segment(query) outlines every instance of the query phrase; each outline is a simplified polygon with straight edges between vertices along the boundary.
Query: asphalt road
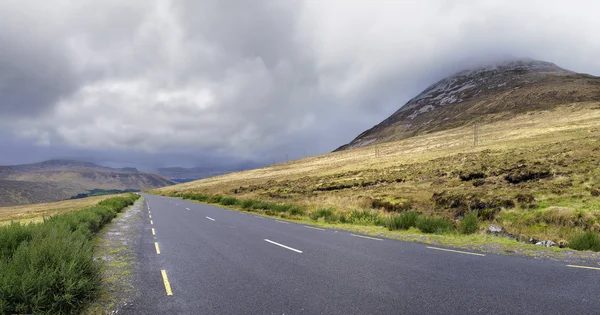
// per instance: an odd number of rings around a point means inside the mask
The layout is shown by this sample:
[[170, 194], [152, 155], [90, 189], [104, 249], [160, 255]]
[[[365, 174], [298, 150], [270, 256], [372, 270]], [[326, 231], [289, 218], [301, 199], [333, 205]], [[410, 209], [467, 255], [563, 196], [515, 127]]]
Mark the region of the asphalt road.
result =
[[284, 222], [220, 208], [172, 198], [144, 195], [150, 208], [137, 254], [140, 264], [140, 296], [132, 305], [122, 311], [126, 314], [459, 314], [600, 314], [600, 270], [568, 267], [565, 263], [499, 255], [445, 251], [422, 244], [356, 236], [349, 232], [317, 229], [298, 224]]

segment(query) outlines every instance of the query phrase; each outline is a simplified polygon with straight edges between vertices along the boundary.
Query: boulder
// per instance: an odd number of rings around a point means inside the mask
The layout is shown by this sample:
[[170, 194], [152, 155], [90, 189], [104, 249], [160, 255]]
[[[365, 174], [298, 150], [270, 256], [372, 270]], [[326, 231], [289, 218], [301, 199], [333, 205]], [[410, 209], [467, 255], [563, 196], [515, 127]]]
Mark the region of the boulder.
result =
[[505, 232], [504, 228], [500, 226], [492, 224], [490, 224], [488, 228], [488, 233], [493, 234], [500, 234]]
[[556, 246], [557, 244], [551, 240], [543, 240], [545, 241], [540, 241], [535, 243], [535, 245], [549, 247]]

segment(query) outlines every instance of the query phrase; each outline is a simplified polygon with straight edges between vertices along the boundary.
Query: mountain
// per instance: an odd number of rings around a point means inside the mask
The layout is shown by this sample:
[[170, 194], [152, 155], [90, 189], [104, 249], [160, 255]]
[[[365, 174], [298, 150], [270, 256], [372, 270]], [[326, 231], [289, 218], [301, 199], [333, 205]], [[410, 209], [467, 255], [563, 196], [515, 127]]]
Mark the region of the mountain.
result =
[[550, 62], [527, 59], [509, 61], [476, 69], [463, 71], [437, 82], [409, 101], [389, 117], [370, 129], [362, 133], [349, 143], [342, 146], [334, 151], [339, 151], [379, 143], [399, 140], [418, 135], [462, 126], [476, 122], [483, 123], [514, 118], [517, 114], [551, 109], [558, 106], [579, 102], [596, 101], [600, 100], [600, 78], [563, 69]]
[[185, 167], [172, 167], [158, 168], [155, 172], [176, 182], [182, 183], [200, 179], [222, 175], [238, 171], [252, 169], [264, 166], [264, 165], [248, 161], [245, 162], [233, 163], [226, 165], [199, 167], [183, 168]]
[[4, 206], [63, 200], [79, 195], [80, 197], [92, 192], [96, 194], [104, 190], [144, 190], [167, 186], [173, 184], [171, 180], [159, 175], [141, 172], [134, 168], [110, 168], [87, 162], [64, 160], [51, 160], [32, 164], [5, 166], [0, 166], [0, 206]]

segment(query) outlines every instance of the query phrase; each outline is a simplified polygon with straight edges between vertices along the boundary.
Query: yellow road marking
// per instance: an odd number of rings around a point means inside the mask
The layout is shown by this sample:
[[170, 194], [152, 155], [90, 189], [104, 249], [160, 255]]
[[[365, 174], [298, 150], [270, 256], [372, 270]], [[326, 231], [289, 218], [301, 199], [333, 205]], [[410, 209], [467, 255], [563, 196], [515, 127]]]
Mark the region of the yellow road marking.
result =
[[324, 231], [325, 231], [325, 229], [314, 227], [308, 226], [304, 226], [304, 227], [317, 230]]
[[166, 292], [166, 295], [169, 296], [173, 295], [170, 284], [168, 280], [168, 278], [165, 270], [161, 270], [161, 272], [165, 288]]
[[151, 220], [150, 219], [150, 224], [153, 225], [153, 221]]
[[152, 228], [152, 235], [155, 235], [155, 230], [156, 229]]
[[353, 236], [369, 239], [381, 241], [383, 241], [383, 239], [382, 239], [371, 237], [360, 235], [354, 234], [350, 234]]
[[442, 248], [433, 247], [427, 246], [427, 248], [436, 250], [452, 252], [457, 253], [472, 255], [481, 256], [485, 256], [485, 254], [476, 253], [461, 251], [448, 249]]
[[159, 246], [157, 242], [155, 242], [155, 247], [157, 255], [158, 254], [160, 254], [160, 251]]
[[577, 268], [586, 269], [600, 270], [600, 268], [596, 267], [585, 266], [573, 265], [567, 265], [567, 267]]

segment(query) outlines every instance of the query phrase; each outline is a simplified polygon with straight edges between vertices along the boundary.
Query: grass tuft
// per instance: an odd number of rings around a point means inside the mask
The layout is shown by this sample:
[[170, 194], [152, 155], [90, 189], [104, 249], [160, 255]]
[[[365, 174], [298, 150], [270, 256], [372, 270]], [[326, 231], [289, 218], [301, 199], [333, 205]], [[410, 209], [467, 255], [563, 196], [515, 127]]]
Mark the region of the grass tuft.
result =
[[416, 223], [419, 216], [413, 212], [406, 212], [399, 215], [389, 217], [386, 221], [386, 227], [390, 230], [406, 230], [412, 227], [416, 227]]
[[334, 209], [330, 208], [320, 208], [315, 211], [311, 212], [309, 216], [312, 220], [318, 220], [322, 217], [324, 221], [329, 223], [336, 222], [338, 218], [336, 214], [335, 213]]
[[477, 212], [474, 211], [467, 213], [461, 221], [459, 227], [459, 232], [462, 234], [472, 234], [478, 231], [478, 216]]
[[589, 231], [583, 232], [575, 235], [569, 240], [568, 245], [571, 248], [577, 250], [587, 250], [596, 251], [596, 252], [600, 251], [600, 238], [597, 233]]
[[442, 234], [447, 233], [453, 230], [454, 226], [452, 222], [445, 218], [441, 217], [428, 217], [420, 216], [416, 221], [416, 227], [420, 229], [424, 233], [431, 233]]

